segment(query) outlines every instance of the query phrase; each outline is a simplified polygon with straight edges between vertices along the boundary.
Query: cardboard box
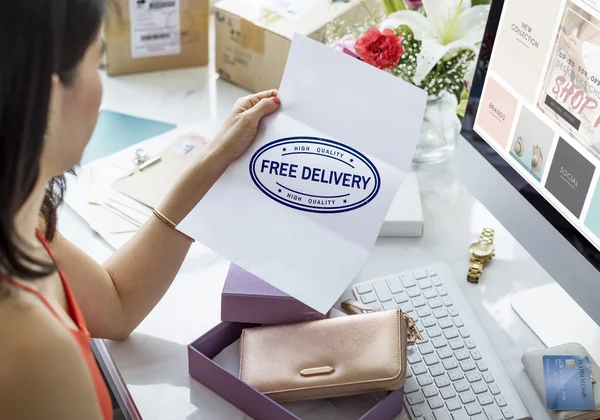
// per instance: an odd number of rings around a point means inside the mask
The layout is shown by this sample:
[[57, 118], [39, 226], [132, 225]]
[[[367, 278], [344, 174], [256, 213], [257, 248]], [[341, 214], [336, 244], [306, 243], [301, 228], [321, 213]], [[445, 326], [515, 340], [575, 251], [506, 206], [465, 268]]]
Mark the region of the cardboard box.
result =
[[221, 320], [232, 322], [249, 322], [259, 324], [285, 324], [326, 318], [327, 316], [318, 312], [243, 269], [235, 264], [231, 264], [224, 285], [221, 300]]
[[106, 44], [105, 66], [108, 76], [207, 65], [209, 58], [209, 21], [210, 5], [208, 0], [117, 0], [114, 5], [109, 6], [107, 16], [103, 28], [103, 34]]
[[418, 182], [416, 173], [412, 172], [406, 178], [395, 197], [389, 209], [379, 234], [380, 237], [422, 237], [424, 229], [424, 218], [422, 208]]
[[[223, 322], [196, 340], [188, 346], [189, 375], [256, 420], [300, 420], [299, 418], [271, 399], [240, 380], [219, 366], [212, 360], [224, 349], [236, 341], [240, 336], [243, 328], [257, 326], [252, 324], [232, 323]], [[392, 420], [403, 410], [403, 387], [401, 389], [388, 393], [386, 397], [374, 406], [359, 419], [361, 420]]]
[[[222, 78], [253, 92], [278, 88], [283, 74], [293, 34], [296, 32], [322, 42], [324, 38], [326, 24], [339, 17], [348, 25], [358, 22], [368, 16], [368, 10], [362, 5], [361, 0], [350, 0], [346, 2], [322, 2], [298, 18], [293, 18], [260, 8], [245, 0], [222, 0], [214, 4], [215, 15], [216, 71]], [[371, 0], [366, 0], [366, 4], [372, 5], [378, 2]], [[368, 6], [370, 10], [377, 11], [377, 7]]]

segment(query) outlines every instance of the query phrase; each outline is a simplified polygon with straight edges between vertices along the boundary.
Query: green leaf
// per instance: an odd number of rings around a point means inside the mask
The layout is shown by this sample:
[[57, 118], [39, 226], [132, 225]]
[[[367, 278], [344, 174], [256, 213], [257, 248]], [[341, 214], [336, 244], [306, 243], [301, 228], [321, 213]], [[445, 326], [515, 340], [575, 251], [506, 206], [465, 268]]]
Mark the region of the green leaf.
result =
[[472, 6], [481, 5], [487, 5], [491, 4], [491, 0], [472, 0]]
[[460, 96], [460, 100], [468, 100], [469, 96], [469, 93], [466, 88], [463, 88], [463, 89]]
[[463, 118], [465, 114], [468, 101], [469, 100], [461, 100], [457, 107], [456, 111], [457, 115]]
[[397, 11], [403, 10], [407, 9], [404, 3], [404, 0], [380, 0], [382, 8], [383, 8], [385, 14], [388, 15]]

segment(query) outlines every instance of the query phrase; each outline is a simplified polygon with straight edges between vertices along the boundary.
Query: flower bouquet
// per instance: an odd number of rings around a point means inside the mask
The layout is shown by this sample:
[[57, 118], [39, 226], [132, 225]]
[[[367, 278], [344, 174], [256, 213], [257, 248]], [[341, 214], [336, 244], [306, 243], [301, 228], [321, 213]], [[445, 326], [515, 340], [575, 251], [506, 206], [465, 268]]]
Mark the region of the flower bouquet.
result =
[[325, 42], [339, 50], [389, 73], [423, 89], [428, 93], [428, 102], [419, 143], [413, 161], [421, 163], [430, 163], [442, 161], [449, 156], [454, 149], [461, 125], [460, 119], [464, 114], [470, 86], [489, 10], [489, 0], [380, 0], [380, 10], [370, 12], [370, 18], [348, 28], [341, 22], [334, 22], [328, 27]]

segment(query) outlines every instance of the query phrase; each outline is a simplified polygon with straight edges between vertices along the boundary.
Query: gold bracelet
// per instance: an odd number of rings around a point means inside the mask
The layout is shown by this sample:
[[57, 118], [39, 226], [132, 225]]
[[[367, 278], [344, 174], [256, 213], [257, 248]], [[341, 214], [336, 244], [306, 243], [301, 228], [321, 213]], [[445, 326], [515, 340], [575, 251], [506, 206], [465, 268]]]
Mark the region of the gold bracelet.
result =
[[177, 225], [168, 218], [158, 210], [155, 207], [153, 210], [153, 214], [160, 220], [167, 225], [172, 228], [179, 233], [187, 238], [194, 244], [195, 240], [189, 236], [177, 229]]

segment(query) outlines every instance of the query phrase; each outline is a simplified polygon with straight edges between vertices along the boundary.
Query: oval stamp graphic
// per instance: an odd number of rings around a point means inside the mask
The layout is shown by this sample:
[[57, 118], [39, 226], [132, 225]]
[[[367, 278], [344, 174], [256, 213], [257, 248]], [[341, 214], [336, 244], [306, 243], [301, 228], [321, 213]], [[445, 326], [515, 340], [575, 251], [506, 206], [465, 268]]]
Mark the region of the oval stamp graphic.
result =
[[298, 210], [319, 213], [337, 213], [355, 210], [369, 203], [378, 194], [381, 184], [381, 178], [375, 165], [364, 155], [351, 147], [335, 141], [322, 138], [300, 136], [279, 139], [262, 146], [251, 158], [249, 166], [250, 175], [256, 186], [266, 195], [277, 202]]

